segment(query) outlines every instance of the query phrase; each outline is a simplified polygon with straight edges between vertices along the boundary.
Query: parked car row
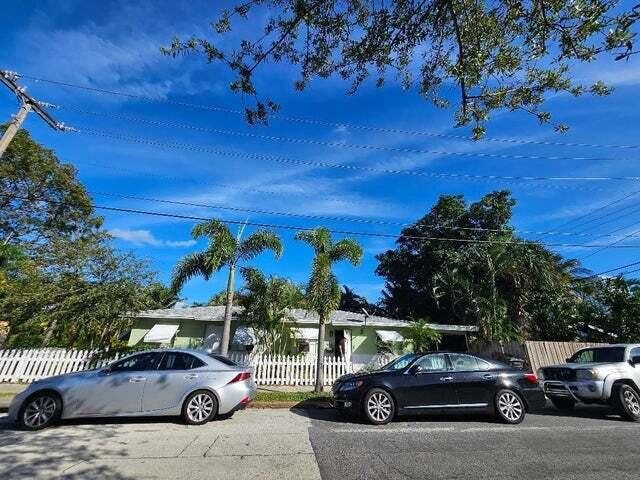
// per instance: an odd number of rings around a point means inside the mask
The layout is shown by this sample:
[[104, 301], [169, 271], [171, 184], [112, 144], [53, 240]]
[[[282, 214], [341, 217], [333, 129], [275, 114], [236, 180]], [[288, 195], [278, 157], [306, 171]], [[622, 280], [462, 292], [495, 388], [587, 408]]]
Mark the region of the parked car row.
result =
[[[523, 421], [527, 412], [543, 408], [548, 397], [559, 410], [571, 410], [576, 403], [612, 404], [625, 419], [640, 420], [640, 345], [615, 345], [579, 350], [564, 364], [544, 367], [536, 375], [512, 366], [466, 354], [450, 352], [407, 353], [375, 371], [344, 375], [332, 386], [332, 403], [336, 409], [354, 416], [362, 416], [372, 424], [383, 425], [400, 416], [434, 413], [490, 413], [507, 424], [517, 424]], [[250, 369], [239, 366], [225, 357], [198, 351], [164, 349], [138, 353], [115, 362], [105, 368], [56, 376], [35, 382], [15, 397], [9, 409], [9, 416], [25, 428], [35, 430], [47, 427], [60, 419], [121, 416], [182, 416], [188, 424], [201, 425], [220, 415], [229, 415], [251, 403], [257, 390]]]

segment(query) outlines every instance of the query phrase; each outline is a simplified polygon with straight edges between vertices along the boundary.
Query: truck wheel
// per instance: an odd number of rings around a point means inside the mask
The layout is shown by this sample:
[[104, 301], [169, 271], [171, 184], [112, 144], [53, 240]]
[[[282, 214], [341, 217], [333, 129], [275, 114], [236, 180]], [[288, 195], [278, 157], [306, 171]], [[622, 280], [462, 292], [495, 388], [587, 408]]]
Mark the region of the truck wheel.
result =
[[571, 399], [559, 398], [552, 398], [551, 401], [554, 406], [559, 410], [565, 412], [569, 412], [573, 410], [575, 406], [575, 401]]
[[632, 421], [640, 421], [640, 396], [634, 388], [628, 385], [624, 384], [618, 387], [614, 392], [614, 403], [617, 410], [623, 418]]

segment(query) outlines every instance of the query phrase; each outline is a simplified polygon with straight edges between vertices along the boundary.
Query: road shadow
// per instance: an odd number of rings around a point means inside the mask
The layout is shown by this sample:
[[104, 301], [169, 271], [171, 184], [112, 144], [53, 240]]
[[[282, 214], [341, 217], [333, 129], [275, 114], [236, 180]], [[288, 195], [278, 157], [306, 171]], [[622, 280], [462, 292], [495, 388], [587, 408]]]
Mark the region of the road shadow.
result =
[[[6, 418], [1, 418], [0, 426], [0, 476], [3, 480], [18, 479], [53, 478], [77, 479], [96, 478], [112, 480], [127, 480], [131, 478], [123, 475], [107, 466], [101, 465], [91, 465], [91, 461], [96, 461], [106, 457], [127, 457], [130, 453], [126, 448], [114, 446], [113, 440], [118, 434], [117, 430], [106, 426], [89, 430], [82, 428], [65, 428], [64, 425], [34, 432], [20, 430]], [[74, 467], [78, 467], [77, 474]], [[109, 447], [104, 445], [111, 443]]]
[[561, 411], [552, 406], [548, 405], [547, 407], [528, 413], [531, 415], [551, 417], [574, 418], [580, 418], [594, 420], [600, 420], [626, 422], [615, 410], [613, 407], [600, 405], [576, 405], [573, 410], [567, 411]]

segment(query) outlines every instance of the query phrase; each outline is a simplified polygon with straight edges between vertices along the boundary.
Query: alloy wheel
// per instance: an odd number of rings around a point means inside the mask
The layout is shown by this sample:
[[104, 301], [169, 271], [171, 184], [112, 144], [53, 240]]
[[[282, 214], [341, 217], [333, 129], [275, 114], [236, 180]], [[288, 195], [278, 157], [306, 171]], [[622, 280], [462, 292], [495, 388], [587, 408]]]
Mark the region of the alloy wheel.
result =
[[517, 396], [517, 395], [511, 392], [505, 392], [500, 395], [498, 402], [498, 407], [501, 413], [505, 418], [511, 422], [516, 422], [520, 419], [523, 414], [523, 406], [521, 400]]
[[49, 422], [55, 414], [56, 410], [56, 402], [54, 398], [47, 396], [41, 396], [30, 402], [25, 409], [23, 415], [23, 420], [25, 425], [30, 428], [37, 428]]
[[370, 416], [373, 419], [377, 422], [383, 422], [387, 420], [391, 414], [392, 410], [392, 406], [390, 398], [385, 393], [377, 392], [370, 396], [367, 402], [367, 409]]
[[194, 422], [199, 423], [204, 421], [211, 416], [214, 408], [214, 403], [212, 397], [204, 392], [196, 395], [192, 398], [187, 406], [187, 414], [190, 420]]
[[638, 416], [640, 415], [640, 401], [636, 393], [630, 389], [626, 389], [623, 394], [624, 401], [627, 407], [633, 415]]

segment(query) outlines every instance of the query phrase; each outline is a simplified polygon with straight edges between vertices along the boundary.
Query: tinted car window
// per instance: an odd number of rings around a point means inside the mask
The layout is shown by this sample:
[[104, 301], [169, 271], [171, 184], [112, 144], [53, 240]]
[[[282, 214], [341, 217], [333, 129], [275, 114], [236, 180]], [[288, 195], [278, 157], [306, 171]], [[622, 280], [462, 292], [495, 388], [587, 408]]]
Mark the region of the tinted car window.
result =
[[446, 358], [444, 354], [431, 354], [423, 357], [416, 362], [416, 363], [420, 368], [421, 371], [443, 371], [447, 369]]
[[602, 348], [593, 348], [581, 350], [575, 353], [569, 360], [570, 363], [602, 363], [623, 362], [625, 349], [624, 347], [606, 347]]
[[164, 355], [160, 364], [160, 370], [187, 370], [200, 367], [205, 363], [194, 356], [189, 354], [178, 352], [169, 352]]
[[232, 367], [238, 366], [236, 363], [224, 356], [215, 354], [209, 354], [209, 358], [210, 357], [228, 366], [234, 366]]
[[135, 355], [127, 358], [113, 364], [110, 368], [112, 372], [135, 371], [156, 370], [162, 354], [157, 352], [152, 352]]
[[451, 363], [452, 369], [456, 371], [468, 371], [487, 370], [491, 368], [491, 365], [487, 362], [481, 359], [469, 355], [457, 354], [449, 354], [449, 358]]
[[640, 357], [640, 347], [635, 347], [631, 349], [630, 354], [630, 358], [639, 357]]

